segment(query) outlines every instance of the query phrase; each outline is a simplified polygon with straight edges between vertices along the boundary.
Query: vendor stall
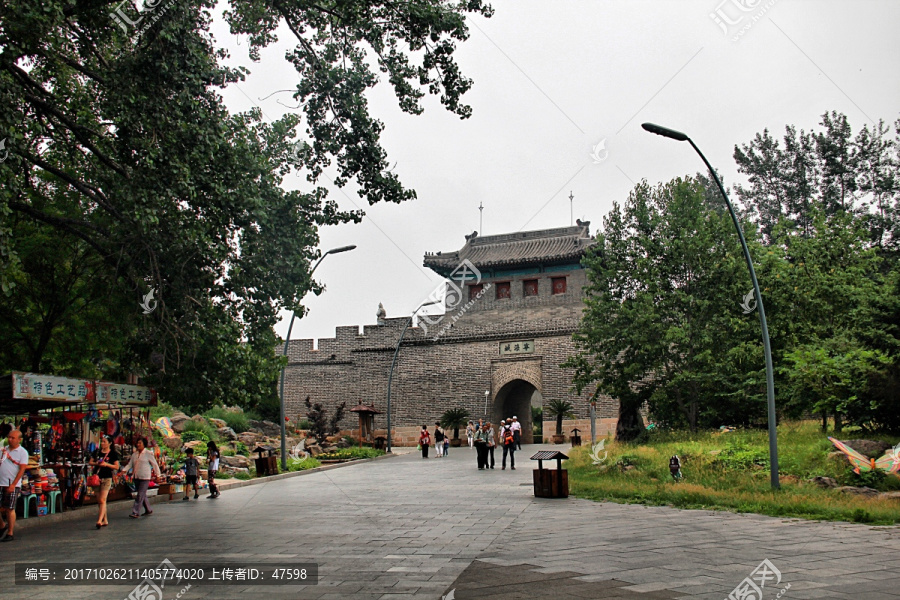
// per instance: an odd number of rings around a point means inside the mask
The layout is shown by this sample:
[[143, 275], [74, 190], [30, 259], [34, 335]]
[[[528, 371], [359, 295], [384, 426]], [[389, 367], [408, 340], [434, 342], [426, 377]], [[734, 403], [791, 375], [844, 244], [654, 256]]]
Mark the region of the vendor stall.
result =
[[[29, 467], [23, 480], [20, 508], [22, 517], [27, 518], [74, 508], [95, 502], [94, 489], [86, 485], [92, 470], [89, 464], [92, 453], [98, 449], [101, 435], [109, 436], [124, 465], [131, 453], [136, 439], [142, 437], [153, 440], [149, 408], [157, 402], [155, 389], [143, 386], [18, 372], [0, 378], [0, 414], [13, 419], [10, 424], [23, 431], [23, 445], [29, 453]], [[107, 500], [129, 498], [130, 494], [128, 483], [123, 476], [118, 476]], [[154, 447], [158, 458], [160, 450]]]

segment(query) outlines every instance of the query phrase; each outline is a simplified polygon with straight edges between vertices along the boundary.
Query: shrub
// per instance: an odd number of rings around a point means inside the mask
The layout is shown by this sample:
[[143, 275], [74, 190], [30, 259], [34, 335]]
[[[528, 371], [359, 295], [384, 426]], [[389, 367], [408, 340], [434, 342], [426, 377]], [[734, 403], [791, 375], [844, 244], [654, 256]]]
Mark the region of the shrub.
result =
[[350, 447], [352, 448], [340, 449], [328, 453], [320, 454], [317, 458], [321, 460], [335, 460], [358, 459], [366, 459], [384, 455], [384, 451], [368, 447]]
[[182, 443], [199, 440], [205, 442], [210, 441], [208, 436], [205, 432], [198, 430], [186, 430], [181, 434]]
[[218, 471], [216, 475], [216, 479], [229, 479], [233, 478], [232, 474], [221, 470], [219, 471]]
[[469, 411], [464, 408], [451, 408], [444, 412], [440, 419], [441, 426], [447, 428], [453, 429], [454, 434], [452, 439], [459, 439], [459, 429], [466, 426], [470, 415]]
[[242, 472], [239, 472], [235, 474], [235, 478], [241, 480], [249, 480], [252, 478], [250, 474]]
[[243, 442], [239, 441], [236, 444], [235, 453], [239, 455], [248, 456], [250, 453], [246, 445]]
[[[186, 421], [184, 424], [184, 429], [182, 435], [182, 440], [185, 440], [184, 435], [190, 432], [198, 432], [204, 434], [204, 441], [211, 441], [219, 442], [219, 438], [217, 430], [211, 425], [207, 423], [198, 423], [194, 421]], [[193, 438], [197, 440], [201, 438]]]
[[234, 430], [237, 433], [242, 433], [250, 429], [249, 418], [246, 413], [240, 413], [227, 411], [221, 406], [217, 406], [205, 412], [204, 417], [220, 419], [226, 422], [227, 426]]
[[321, 466], [321, 463], [316, 458], [308, 457], [301, 460], [293, 460], [288, 462], [288, 471], [292, 472], [306, 470]]

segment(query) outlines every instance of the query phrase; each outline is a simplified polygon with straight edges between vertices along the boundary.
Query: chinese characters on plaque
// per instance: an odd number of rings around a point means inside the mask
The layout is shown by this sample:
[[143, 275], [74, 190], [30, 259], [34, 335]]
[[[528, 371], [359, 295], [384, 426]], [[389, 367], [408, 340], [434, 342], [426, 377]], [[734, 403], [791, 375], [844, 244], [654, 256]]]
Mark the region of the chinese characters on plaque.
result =
[[535, 344], [534, 340], [524, 340], [526, 341], [504, 342], [500, 342], [500, 355], [525, 354], [534, 353], [535, 349]]

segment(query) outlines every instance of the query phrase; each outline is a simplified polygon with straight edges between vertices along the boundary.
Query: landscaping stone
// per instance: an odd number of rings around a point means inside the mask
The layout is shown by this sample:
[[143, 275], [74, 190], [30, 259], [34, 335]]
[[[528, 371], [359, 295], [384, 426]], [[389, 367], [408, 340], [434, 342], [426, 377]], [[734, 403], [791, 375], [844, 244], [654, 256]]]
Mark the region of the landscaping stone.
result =
[[889, 443], [885, 442], [860, 439], [855, 439], [853, 440], [840, 440], [845, 444], [851, 448], [871, 458], [880, 458], [886, 451], [892, 447]]
[[232, 413], [243, 414], [243, 410], [241, 407], [237, 406], [225, 406], [224, 409], [227, 412]]
[[206, 418], [201, 415], [197, 414], [191, 417], [192, 422], [193, 421], [200, 424], [208, 424]]
[[249, 468], [251, 464], [250, 459], [244, 456], [240, 455], [233, 456], [223, 456], [220, 458], [220, 462], [231, 467], [242, 468]]
[[820, 487], [830, 489], [837, 488], [838, 484], [833, 478], [821, 476], [818, 476], [811, 479], [810, 481]]
[[323, 453], [323, 449], [319, 446], [314, 444], [314, 445], [305, 447], [307, 451], [313, 458]]
[[277, 424], [266, 420], [260, 421], [249, 419], [250, 431], [263, 434], [267, 436], [279, 436], [281, 431], [280, 426]]
[[219, 429], [223, 428], [228, 426], [227, 422], [221, 419], [211, 417], [206, 419], [215, 427]]
[[219, 436], [227, 440], [236, 440], [239, 438], [232, 428], [225, 426], [217, 429]]
[[248, 475], [250, 474], [248, 468], [241, 468], [226, 465], [222, 467], [223, 471], [231, 474], [244, 473]]
[[188, 442], [184, 444], [184, 449], [190, 448], [195, 448], [195, 453], [204, 450], [206, 445], [202, 440], [194, 440]]
[[167, 448], [174, 449], [180, 449], [182, 446], [182, 439], [180, 435], [176, 435], [171, 437], [165, 438], [164, 443]]
[[900, 501], [900, 491], [892, 491], [890, 492], [883, 492], [878, 495], [879, 499], [883, 499]]
[[875, 496], [879, 495], [879, 491], [869, 487], [842, 486], [842, 487], [837, 488], [837, 491], [848, 494], [866, 496]]
[[184, 423], [191, 419], [185, 414], [181, 412], [176, 412], [170, 419], [173, 429], [177, 433], [182, 433], [184, 429]]
[[248, 448], [252, 450], [255, 446], [260, 438], [259, 434], [252, 432], [244, 432], [237, 435], [237, 440], [243, 442]]

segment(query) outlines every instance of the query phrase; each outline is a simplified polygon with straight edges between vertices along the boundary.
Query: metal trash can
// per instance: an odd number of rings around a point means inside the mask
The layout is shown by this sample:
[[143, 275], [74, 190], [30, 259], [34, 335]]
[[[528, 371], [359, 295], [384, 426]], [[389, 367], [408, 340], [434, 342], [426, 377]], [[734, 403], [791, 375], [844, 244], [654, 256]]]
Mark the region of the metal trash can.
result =
[[[561, 468], [561, 461], [569, 458], [559, 451], [539, 451], [530, 458], [539, 462], [538, 470], [533, 470], [534, 493], [535, 497], [554, 498], [565, 498], [569, 496], [567, 471]], [[543, 469], [543, 460], [557, 460], [557, 470]]]

